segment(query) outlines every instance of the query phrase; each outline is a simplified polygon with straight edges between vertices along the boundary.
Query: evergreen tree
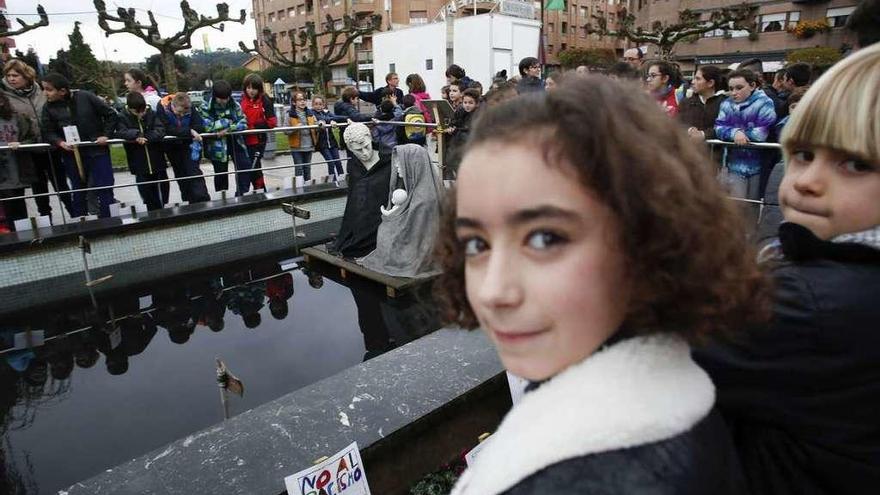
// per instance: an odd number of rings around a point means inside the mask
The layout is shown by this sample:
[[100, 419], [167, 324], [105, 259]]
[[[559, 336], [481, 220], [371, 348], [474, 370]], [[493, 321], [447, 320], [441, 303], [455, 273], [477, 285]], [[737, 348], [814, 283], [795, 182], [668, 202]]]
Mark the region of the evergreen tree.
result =
[[80, 22], [75, 22], [73, 33], [68, 36], [70, 44], [68, 50], [59, 50], [55, 58], [49, 61], [49, 71], [60, 73], [69, 79], [73, 88], [84, 89], [101, 94], [108, 93], [105, 78], [105, 71], [103, 66], [95, 57], [90, 46], [84, 40], [80, 28]]

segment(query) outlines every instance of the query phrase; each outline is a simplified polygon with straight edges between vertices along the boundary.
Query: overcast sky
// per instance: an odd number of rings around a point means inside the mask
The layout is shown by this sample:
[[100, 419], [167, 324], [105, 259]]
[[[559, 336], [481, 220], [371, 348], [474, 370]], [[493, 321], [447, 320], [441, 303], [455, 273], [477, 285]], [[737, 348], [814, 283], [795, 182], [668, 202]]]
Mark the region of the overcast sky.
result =
[[[113, 34], [107, 38], [98, 25], [94, 3], [90, 0], [6, 0], [8, 16], [14, 27], [19, 27], [14, 18], [20, 18], [29, 24], [38, 21], [36, 13], [36, 3], [43, 5], [49, 15], [49, 26], [40, 28], [15, 37], [16, 48], [24, 52], [31, 46], [37, 51], [43, 64], [54, 57], [57, 51], [69, 47], [68, 35], [72, 32], [75, 21], [81, 21], [81, 33], [98, 59], [106, 59], [125, 62], [139, 62], [158, 51], [148, 45], [136, 36], [127, 33]], [[252, 0], [227, 0], [230, 10], [230, 17], [237, 17], [240, 10], [245, 9], [247, 16], [244, 26], [234, 21], [225, 23], [224, 32], [209, 28], [202, 29], [193, 34], [192, 43], [194, 48], [203, 49], [202, 34], [207, 33], [210, 49], [215, 49], [223, 47], [238, 50], [238, 41], [242, 40], [250, 46], [255, 36], [255, 23], [250, 17], [252, 6]], [[138, 8], [137, 19], [148, 24], [147, 10], [152, 10], [159, 25], [160, 33], [163, 37], [172, 35], [182, 28], [183, 22], [179, 2], [171, 0], [105, 0], [108, 11], [114, 15], [117, 7]], [[190, 6], [199, 13], [209, 17], [216, 16], [216, 1], [202, 0], [189, 0]]]

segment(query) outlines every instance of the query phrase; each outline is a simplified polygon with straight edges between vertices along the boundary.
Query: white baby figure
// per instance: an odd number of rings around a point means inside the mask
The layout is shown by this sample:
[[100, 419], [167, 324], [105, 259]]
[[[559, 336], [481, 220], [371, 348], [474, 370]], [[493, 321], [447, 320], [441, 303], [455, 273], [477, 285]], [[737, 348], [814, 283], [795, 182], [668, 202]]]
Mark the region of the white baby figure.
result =
[[408, 196], [407, 191], [403, 189], [397, 189], [392, 192], [391, 198], [391, 202], [393, 206], [389, 209], [386, 209], [384, 205], [380, 206], [380, 210], [382, 215], [386, 216], [391, 214], [397, 210], [406, 200]]

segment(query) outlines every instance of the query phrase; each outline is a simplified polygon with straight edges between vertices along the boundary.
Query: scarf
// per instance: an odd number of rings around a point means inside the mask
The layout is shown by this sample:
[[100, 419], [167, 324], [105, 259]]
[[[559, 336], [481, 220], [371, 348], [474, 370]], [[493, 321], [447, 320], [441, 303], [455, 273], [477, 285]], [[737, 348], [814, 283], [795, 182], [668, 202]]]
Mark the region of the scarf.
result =
[[875, 249], [880, 250], [880, 225], [874, 227], [861, 232], [844, 234], [838, 236], [831, 239], [831, 242], [836, 243], [850, 243], [864, 245]]
[[20, 97], [29, 99], [35, 93], [36, 89], [36, 84], [32, 83], [29, 88], [23, 89], [17, 89], [13, 88], [9, 85], [5, 79], [3, 79], [2, 82], [4, 89]]

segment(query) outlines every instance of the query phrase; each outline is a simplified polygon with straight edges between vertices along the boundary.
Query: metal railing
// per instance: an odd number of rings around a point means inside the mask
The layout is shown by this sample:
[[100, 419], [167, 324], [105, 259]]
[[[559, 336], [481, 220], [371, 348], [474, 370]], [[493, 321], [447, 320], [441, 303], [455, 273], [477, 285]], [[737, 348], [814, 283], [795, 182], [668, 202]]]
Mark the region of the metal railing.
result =
[[[10, 201], [35, 199], [44, 197], [57, 198], [63, 225], [68, 223], [65, 206], [59, 198], [76, 193], [86, 193], [192, 180], [204, 180], [212, 177], [245, 174], [253, 174], [259, 172], [301, 168], [347, 161], [349, 157], [337, 159], [313, 161], [305, 163], [267, 166], [239, 169], [223, 172], [203, 173], [195, 175], [104, 186], [97, 186], [42, 193], [25, 194], [12, 197], [0, 198], [0, 204]], [[233, 136], [274, 133], [288, 133], [310, 129], [321, 130], [344, 129], [350, 123], [342, 123], [276, 127], [269, 129], [252, 129], [222, 133], [213, 132], [198, 134], [203, 139], [222, 138]], [[781, 150], [779, 143], [750, 143], [742, 145], [736, 143], [712, 139], [704, 141], [710, 148], [710, 156], [714, 162], [714, 148], [718, 146], [770, 150]], [[21, 144], [15, 149], [8, 146], [0, 146], [0, 151], [37, 151], [44, 150], [48, 153], [51, 171], [55, 176], [55, 168], [50, 151], [56, 146], [46, 143]], [[388, 124], [400, 126], [422, 127], [428, 129], [435, 129], [442, 126], [431, 123], [408, 123], [397, 121], [378, 121], [374, 119], [363, 123], [369, 126], [380, 124]], [[109, 139], [103, 143], [90, 141], [72, 144], [73, 147], [87, 147], [125, 144], [134, 142], [120, 139]], [[757, 205], [761, 211], [766, 206], [777, 206], [760, 199], [753, 199], [728, 196], [731, 200]], [[330, 174], [312, 179], [311, 183], [339, 182], [337, 174]], [[192, 137], [165, 136], [162, 142], [185, 141], [192, 141]], [[66, 176], [61, 178], [54, 176], [55, 184], [60, 180], [67, 180]], [[442, 155], [440, 162], [431, 160], [433, 164], [442, 166]], [[221, 190], [221, 198], [226, 199], [226, 190]], [[230, 154], [235, 164], [234, 153]], [[285, 150], [275, 150], [279, 154]], [[312, 153], [320, 153], [317, 149]]]
[[[211, 177], [244, 174], [254, 174], [258, 172], [309, 167], [316, 165], [326, 165], [337, 162], [347, 162], [348, 157], [337, 159], [314, 161], [256, 168], [243, 168], [224, 172], [202, 173], [194, 175], [104, 186], [97, 186], [42, 193], [23, 194], [18, 196], [0, 198], [0, 205], [10, 201], [35, 199], [44, 197], [57, 198], [62, 224], [68, 224], [68, 218], [66, 207], [61, 198], [76, 193], [87, 193], [199, 179], [203, 180]], [[335, 128], [342, 130], [350, 124], [349, 122], [337, 122], [332, 124], [319, 123], [315, 125], [287, 126], [268, 129], [251, 129], [239, 131], [200, 133], [199, 137], [203, 139], [213, 139], [244, 135], [293, 132], [312, 129], [329, 131]], [[58, 149], [55, 145], [44, 143], [33, 143], [31, 144], [22, 144], [14, 148], [7, 145], [0, 146], [0, 151], [47, 151], [50, 171], [55, 184], [67, 180], [67, 176], [57, 177], [56, 168], [51, 151]], [[373, 118], [371, 121], [359, 122], [369, 126], [380, 124], [390, 124], [396, 126], [423, 127], [429, 130], [440, 126], [432, 123], [409, 123], [397, 121], [379, 121]], [[87, 141], [71, 143], [71, 147], [79, 148], [125, 144], [134, 142], [121, 139], [108, 139], [103, 142]], [[329, 174], [317, 177], [312, 183], [321, 183], [338, 182], [338, 174]], [[194, 137], [185, 137], [165, 136], [161, 142], [192, 141]], [[245, 157], [235, 158], [235, 152], [230, 152], [233, 163]], [[221, 198], [226, 199], [226, 190], [221, 190]], [[312, 153], [321, 153], [318, 149]], [[276, 150], [278, 154], [284, 150]], [[432, 161], [435, 166], [439, 162]]]

